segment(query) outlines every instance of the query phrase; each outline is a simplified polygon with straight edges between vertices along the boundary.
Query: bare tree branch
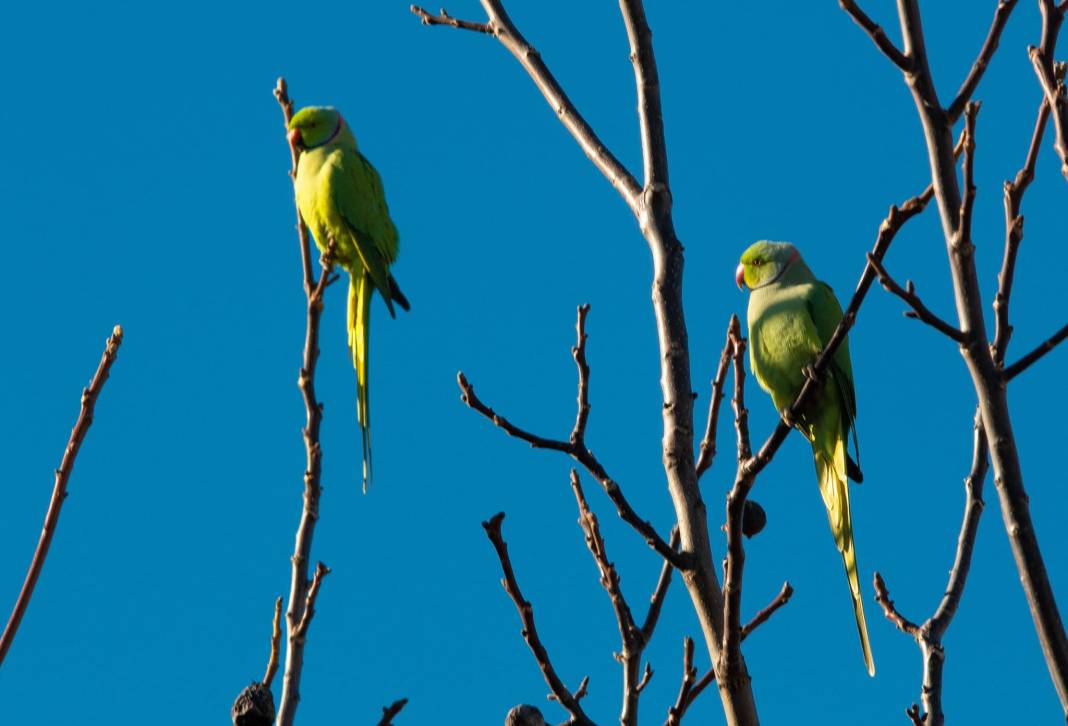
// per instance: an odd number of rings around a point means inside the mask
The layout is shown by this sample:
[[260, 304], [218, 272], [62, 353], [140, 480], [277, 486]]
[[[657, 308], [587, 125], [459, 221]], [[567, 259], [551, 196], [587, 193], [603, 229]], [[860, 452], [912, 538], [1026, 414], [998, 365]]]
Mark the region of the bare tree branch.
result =
[[1054, 348], [1068, 337], [1068, 323], [1053, 335], [1027, 354], [1011, 365], [1005, 368], [1004, 373], [1004, 377], [1006, 381], [1011, 380], [1024, 371]]
[[310, 585], [308, 589], [302, 614], [296, 632], [296, 637], [302, 642], [306, 639], [308, 627], [315, 613], [314, 607], [316, 602], [321, 585], [322, 579], [331, 571], [322, 562], [318, 562]]
[[623, 726], [633, 726], [637, 723], [639, 695], [644, 679], [640, 679], [640, 659], [645, 645], [644, 634], [636, 625], [630, 608], [620, 588], [620, 578], [614, 565], [608, 558], [605, 542], [600, 532], [596, 517], [590, 509], [582, 489], [577, 472], [573, 468], [570, 473], [571, 483], [580, 512], [579, 523], [584, 532], [586, 543], [597, 565], [600, 575], [600, 581], [610, 598], [620, 634], [621, 650], [616, 656], [623, 668], [623, 689], [620, 722]]
[[732, 403], [735, 413], [735, 423], [737, 434], [738, 471], [734, 484], [727, 497], [727, 552], [723, 590], [725, 603], [722, 652], [721, 659], [715, 666], [719, 679], [734, 677], [740, 659], [741, 629], [740, 619], [742, 578], [745, 559], [742, 530], [742, 518], [746, 498], [755, 478], [746, 476], [744, 463], [752, 457], [748, 427], [748, 413], [744, 403], [744, 381], [745, 377], [744, 356], [747, 342], [741, 336], [740, 324], [737, 315], [732, 315], [729, 330], [733, 345], [732, 356], [734, 368], [734, 394]]
[[[571, 101], [534, 47], [530, 45], [515, 26], [499, 0], [481, 0], [489, 21], [483, 24], [466, 21], [446, 22], [433, 22], [434, 17], [414, 4], [410, 9], [426, 24], [443, 24], [489, 34], [496, 38], [516, 59], [527, 72], [550, 106], [586, 155], [617, 190], [636, 215], [639, 205], [640, 186], [631, 174], [603, 143]], [[448, 14], [443, 11], [438, 19], [446, 18]]]
[[270, 651], [269, 658], [264, 677], [261, 682], [265, 688], [270, 689], [274, 677], [278, 669], [281, 639], [281, 632], [280, 625], [283, 599], [280, 595], [276, 600], [272, 625], [272, 634], [270, 642]]
[[[1068, 715], [1068, 641], [1034, 529], [1007, 402], [1003, 376], [988, 341], [972, 245], [961, 213], [962, 202], [953, 155], [951, 123], [939, 100], [927, 58], [918, 0], [897, 0], [903, 34], [905, 55], [912, 59], [912, 68], [903, 77], [910, 90], [924, 131], [954, 289], [960, 329], [967, 339], [960, 347], [978, 396], [985, 436], [991, 442], [990, 455], [1006, 529], [1046, 661], [1064, 712]], [[1039, 0], [1044, 20], [1042, 53], [1034, 65], [1048, 88], [1051, 77], [1052, 52], [1045, 54], [1050, 48], [1051, 28], [1064, 18], [1050, 0]], [[1046, 94], [1055, 116], [1064, 96]]]
[[[647, 195], [652, 190], [661, 195], [669, 189], [668, 163], [661, 105], [658, 71], [652, 44], [652, 36], [641, 0], [618, 0], [627, 32], [630, 48], [630, 57], [633, 66], [637, 96], [644, 176], [644, 191]], [[647, 205], [651, 199], [645, 198], [642, 203]]]
[[[668, 560], [664, 560], [656, 586], [650, 600], [649, 608], [641, 629], [645, 643], [650, 641], [658, 620], [671, 580], [674, 569]], [[679, 543], [679, 533], [677, 526], [672, 529], [669, 544], [673, 550], [677, 550]]]
[[690, 696], [697, 676], [697, 672], [693, 665], [694, 643], [690, 637], [684, 637], [683, 664], [683, 676], [680, 690], [674, 705], [669, 708], [668, 716], [664, 726], [678, 726], [692, 700]]
[[882, 53], [895, 65], [904, 72], [908, 72], [911, 66], [911, 60], [897, 48], [887, 36], [881, 26], [877, 24], [852, 0], [839, 0], [839, 5], [869, 36]]
[[382, 717], [378, 723], [378, 726], [391, 726], [394, 717], [397, 716], [408, 702], [408, 698], [403, 698], [395, 701], [387, 707], [383, 707], [383, 713]]
[[[754, 630], [768, 620], [774, 613], [788, 602], [794, 592], [792, 587], [787, 581], [776, 597], [741, 628], [741, 638], [743, 642]], [[679, 717], [683, 716], [685, 711], [709, 685], [716, 681], [715, 668], [709, 668], [692, 686], [688, 693]]]
[[522, 596], [500, 528], [505, 514], [501, 512], [482, 524], [496, 552], [501, 564], [504, 576], [502, 583], [505, 590], [517, 608], [523, 626], [522, 635], [533, 653], [540, 669], [555, 698], [571, 715], [573, 723], [585, 726], [592, 726], [593, 722], [585, 714], [577, 698], [566, 688], [553, 667], [547, 651], [539, 638], [535, 624], [532, 605]]
[[488, 23], [483, 23], [468, 21], [457, 19], [451, 16], [442, 8], [439, 14], [435, 15], [430, 13], [419, 6], [411, 5], [409, 10], [418, 16], [424, 25], [432, 26], [437, 25], [449, 26], [455, 28], [493, 35], [495, 33]]
[[570, 436], [570, 440], [573, 445], [584, 445], [584, 438], [590, 410], [588, 393], [590, 372], [585, 352], [587, 337], [585, 330], [585, 322], [590, 308], [590, 304], [583, 304], [578, 309], [576, 327], [577, 343], [572, 348], [572, 354], [575, 361], [578, 373], [578, 386], [576, 419], [574, 427]]
[[946, 322], [927, 308], [915, 292], [915, 288], [911, 280], [906, 281], [906, 285], [903, 289], [872, 255], [868, 253], [869, 264], [875, 269], [881, 284], [886, 290], [900, 298], [913, 309], [905, 313], [906, 317], [917, 319], [934, 328], [959, 344], [965, 342], [965, 336], [961, 331]]
[[960, 116], [978, 85], [998, 47], [1001, 35], [1013, 10], [1017, 4], [1017, 0], [999, 0], [988, 34], [980, 51], [979, 55], [953, 101], [947, 109], [947, 113], [951, 123], [955, 122]]
[[879, 572], [875, 572], [873, 580], [876, 600], [883, 608], [885, 616], [901, 631], [916, 638], [920, 627], [906, 618], [898, 612], [886, 586], [884, 580]]
[[979, 102], [969, 102], [965, 108], [964, 153], [962, 168], [962, 178], [964, 189], [964, 193], [960, 208], [959, 217], [960, 232], [957, 241], [957, 245], [962, 248], [962, 253], [970, 255], [974, 249], [971, 232], [976, 192], [974, 180], [975, 132], [975, 123], [980, 107]]
[[[296, 214], [296, 226], [301, 255], [304, 288], [306, 296], [310, 298], [315, 283], [312, 268], [309, 233], [306, 225], [301, 215], [294, 195], [294, 202]], [[294, 103], [289, 99], [287, 84], [283, 77], [278, 77], [274, 94], [282, 110], [284, 121], [284, 127], [288, 132], [288, 125], [293, 115]], [[295, 147], [291, 147], [291, 157], [292, 165], [289, 174], [295, 184], [299, 150]]]
[[1003, 367], [1007, 348], [1013, 329], [1009, 321], [1009, 304], [1012, 290], [1017, 254], [1024, 234], [1024, 218], [1020, 211], [1024, 193], [1033, 180], [1040, 146], [1049, 117], [1049, 106], [1044, 97], [1040, 105], [1037, 119], [1024, 165], [1012, 182], [1006, 181], [1004, 185], [1004, 199], [1006, 238], [1002, 266], [998, 276], [998, 288], [993, 305], [996, 319], [996, 329], [993, 347], [993, 355], [996, 365]]
[[[316, 398], [314, 385], [315, 371], [319, 353], [318, 340], [325, 288], [333, 281], [332, 272], [336, 241], [329, 239], [327, 252], [320, 259], [321, 271], [317, 285], [312, 283], [308, 234], [298, 210], [298, 236], [302, 251], [307, 299], [306, 330], [302, 364], [298, 380], [306, 411], [306, 422], [302, 432], [306, 450], [302, 515], [297, 530], [293, 556], [290, 594], [286, 612], [287, 644], [282, 691], [278, 713], [278, 726], [292, 726], [300, 697], [299, 690], [307, 628], [313, 614], [308, 608], [314, 604], [322, 578], [329, 570], [320, 562], [312, 580], [307, 577], [314, 531], [319, 515], [321, 464], [322, 454], [319, 441], [322, 407]], [[289, 99], [285, 80], [280, 78], [274, 91], [287, 125], [292, 115], [293, 102]], [[291, 176], [295, 183], [298, 158], [294, 152]]]
[[1062, 174], [1068, 177], [1068, 101], [1064, 83], [1065, 73], [1054, 61], [1054, 55], [1057, 37], [1065, 15], [1064, 7], [1054, 5], [1053, 0], [1038, 0], [1043, 21], [1042, 36], [1039, 47], [1029, 46], [1028, 53], [1047, 102], [1051, 108], [1056, 136], [1054, 147], [1062, 161]]
[[914, 703], [907, 712], [915, 723], [921, 723], [927, 726], [942, 726], [944, 719], [942, 708], [943, 670], [945, 655], [941, 641], [959, 606], [970, 569], [979, 522], [984, 506], [982, 495], [984, 481], [988, 467], [989, 451], [980, 413], [977, 409], [973, 430], [973, 452], [970, 472], [965, 481], [966, 498], [963, 518], [953, 564], [944, 593], [934, 614], [920, 626], [906, 619], [896, 610], [881, 576], [875, 573], [876, 598], [882, 606], [887, 617], [902, 631], [913, 637], [921, 649], [924, 663], [921, 697], [925, 713], [921, 714], [919, 707]]
[[727, 371], [731, 358], [733, 344], [728, 331], [726, 343], [720, 357], [715, 376], [711, 385], [711, 395], [708, 418], [705, 433], [699, 448], [699, 455], [696, 465], [696, 474], [699, 479], [711, 466], [716, 453], [716, 430], [720, 406], [724, 396], [724, 389]]
[[55, 532], [63, 502], [66, 498], [69, 479], [80, 447], [92, 423], [96, 401], [107, 379], [123, 339], [123, 330], [117, 324], [107, 341], [101, 359], [88, 387], [83, 389], [79, 414], [64, 451], [59, 468], [55, 470], [54, 486], [41, 533], [25, 579], [0, 639], [0, 666], [2, 664], [20, 625], [42, 570]]
[[643, 519], [633, 510], [616, 481], [610, 477], [595, 455], [586, 447], [584, 436], [590, 408], [588, 398], [590, 368], [586, 360], [585, 347], [586, 341], [585, 322], [589, 309], [588, 305], [579, 307], [576, 326], [577, 342], [572, 350], [578, 372], [578, 408], [575, 425], [568, 441], [547, 438], [536, 435], [516, 426], [481, 401], [462, 372], [458, 374], [458, 384], [461, 390], [461, 399], [465, 404], [491, 421], [508, 435], [526, 442], [534, 448], [563, 452], [582, 465], [600, 484], [614, 504], [620, 517], [638, 531], [648, 544], [677, 569], [684, 570], [689, 566], [688, 558], [661, 537], [649, 521]]
[[776, 611], [787, 604], [792, 596], [794, 591], [788, 580], [783, 585], [779, 593], [766, 607], [762, 609], [746, 624], [741, 629], [741, 639], [744, 640], [754, 630], [769, 619]]

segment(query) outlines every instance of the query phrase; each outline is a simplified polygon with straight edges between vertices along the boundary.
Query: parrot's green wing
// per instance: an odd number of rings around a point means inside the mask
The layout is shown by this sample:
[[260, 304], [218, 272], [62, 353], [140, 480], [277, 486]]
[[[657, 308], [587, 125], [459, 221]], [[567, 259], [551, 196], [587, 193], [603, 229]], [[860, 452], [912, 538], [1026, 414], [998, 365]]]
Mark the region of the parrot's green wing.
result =
[[[809, 411], [810, 433], [818, 479], [836, 545], [842, 557], [850, 587], [856, 621], [865, 663], [870, 675], [875, 674], [859, 584], [850, 508], [847, 475], [850, 470], [847, 452], [849, 430], [855, 431], [854, 422], [856, 407], [851, 364], [847, 344], [844, 340], [828, 368], [829, 379], [826, 383], [822, 400], [814, 411]], [[842, 317], [842, 311], [832, 289], [824, 283], [816, 282], [809, 286], [806, 297], [806, 310], [818, 336], [821, 349], [826, 346]]]
[[[850, 469], [850, 476], [859, 483], [863, 479], [859, 466], [859, 444], [855, 424], [857, 410], [853, 374], [847, 338], [836, 351], [828, 370], [829, 376], [838, 390], [842, 405], [841, 409], [842, 420], [851, 432], [858, 464]], [[808, 311], [815, 325], [820, 341], [821, 349], [826, 347], [843, 316], [840, 305], [831, 287], [825, 283], [817, 281], [811, 286], [807, 301]]]
[[336, 208], [349, 228], [356, 250], [365, 269], [384, 300], [391, 315], [395, 317], [389, 267], [397, 255], [398, 245], [398, 234], [389, 214], [380, 177], [369, 161], [357, 151], [346, 149], [341, 178], [331, 185], [331, 194]]

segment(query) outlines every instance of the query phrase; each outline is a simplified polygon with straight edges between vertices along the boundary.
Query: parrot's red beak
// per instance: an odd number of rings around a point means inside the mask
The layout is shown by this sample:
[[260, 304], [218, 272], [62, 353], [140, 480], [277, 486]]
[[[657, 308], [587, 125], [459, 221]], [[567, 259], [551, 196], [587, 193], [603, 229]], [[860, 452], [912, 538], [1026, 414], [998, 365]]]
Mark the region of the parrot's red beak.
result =
[[744, 273], [745, 271], [744, 264], [739, 264], [736, 269], [736, 273], [735, 277], [736, 283], [739, 289], [744, 289], [747, 287], [745, 282]]
[[290, 146], [294, 153], [303, 147], [300, 129], [294, 128], [288, 132], [287, 137]]

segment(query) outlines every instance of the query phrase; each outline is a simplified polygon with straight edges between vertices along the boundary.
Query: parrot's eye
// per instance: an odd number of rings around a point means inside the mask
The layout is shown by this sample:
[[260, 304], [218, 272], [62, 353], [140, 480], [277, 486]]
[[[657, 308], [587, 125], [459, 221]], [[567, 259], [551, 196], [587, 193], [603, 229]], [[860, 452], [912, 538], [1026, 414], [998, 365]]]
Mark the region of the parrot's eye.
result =
[[763, 260], [759, 258], [752, 260], [752, 265], [758, 267], [763, 264]]

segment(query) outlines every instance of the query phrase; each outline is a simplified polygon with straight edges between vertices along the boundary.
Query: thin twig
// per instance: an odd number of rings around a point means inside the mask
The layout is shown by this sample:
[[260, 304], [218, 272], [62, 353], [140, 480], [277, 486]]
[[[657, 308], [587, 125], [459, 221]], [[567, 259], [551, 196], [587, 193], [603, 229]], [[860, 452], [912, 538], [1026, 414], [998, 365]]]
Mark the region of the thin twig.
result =
[[942, 726], [944, 719], [942, 708], [943, 674], [945, 655], [941, 640], [956, 613], [962, 598], [972, 559], [979, 521], [984, 507], [982, 493], [989, 460], [989, 450], [980, 412], [977, 408], [973, 428], [973, 452], [970, 472], [965, 481], [966, 496], [964, 513], [952, 567], [944, 593], [934, 613], [926, 622], [918, 626], [905, 619], [895, 608], [882, 578], [876, 573], [876, 596], [888, 618], [901, 630], [915, 639], [920, 648], [924, 663], [921, 699], [926, 713], [921, 714], [919, 705], [913, 704], [907, 712], [914, 722], [932, 726]]
[[1061, 342], [1068, 338], [1068, 323], [1049, 338], [1011, 365], [1005, 368], [1003, 376], [1006, 381], [1011, 380], [1055, 348]]
[[964, 146], [964, 154], [962, 167], [963, 196], [960, 208], [959, 218], [960, 233], [956, 239], [957, 246], [961, 248], [961, 255], [971, 255], [974, 249], [971, 232], [976, 188], [974, 182], [975, 132], [975, 125], [980, 106], [979, 102], [968, 102], [965, 109]]
[[493, 35], [494, 31], [489, 24], [463, 20], [452, 17], [442, 8], [439, 14], [433, 14], [414, 4], [409, 7], [411, 12], [417, 15], [423, 24], [430, 26], [439, 25]]
[[[486, 33], [493, 36], [511, 53], [527, 72], [550, 106], [586, 155], [617, 190], [634, 213], [638, 213], [641, 188], [636, 180], [618, 159], [604, 144], [572, 102], [544, 62], [536, 49], [529, 44], [513, 23], [499, 0], [481, 0], [488, 19], [484, 24], [465, 21], [438, 23], [427, 21], [434, 16], [414, 5], [411, 10], [422, 22], [433, 25], [444, 25]], [[440, 17], [448, 17], [444, 10]]]
[[992, 23], [980, 52], [969, 73], [947, 111], [950, 123], [954, 123], [960, 116], [977, 87], [998, 47], [1000, 38], [1009, 18], [1017, 3], [1017, 0], [1000, 0], [997, 5]]
[[747, 623], [741, 629], [741, 637], [743, 641], [750, 633], [766, 621], [779, 609], [787, 604], [795, 591], [787, 580], [778, 594], [766, 607], [762, 609]]
[[888, 37], [882, 27], [876, 23], [852, 0], [839, 0], [839, 5], [869, 36], [882, 53], [904, 72], [908, 72], [911, 66], [911, 60], [898, 49]]
[[996, 365], [1002, 368], [1013, 328], [1009, 320], [1009, 307], [1018, 250], [1024, 235], [1024, 218], [1021, 212], [1023, 195], [1034, 178], [1038, 154], [1050, 113], [1048, 102], [1042, 98], [1024, 165], [1011, 182], [1006, 181], [1004, 185], [1004, 199], [1006, 238], [1002, 266], [998, 276], [998, 288], [993, 305], [995, 313], [996, 329], [992, 350]]
[[906, 281], [906, 285], [903, 289], [885, 269], [869, 252], [868, 257], [869, 263], [875, 270], [881, 284], [886, 290], [900, 298], [913, 309], [905, 312], [906, 317], [917, 319], [931, 326], [959, 344], [965, 342], [965, 336], [961, 331], [948, 323], [927, 308], [915, 292], [915, 287], [911, 280]]
[[[313, 589], [316, 594], [323, 575], [317, 567], [314, 580], [307, 578], [315, 526], [319, 517], [322, 453], [319, 439], [323, 408], [316, 398], [314, 380], [319, 351], [318, 342], [325, 288], [331, 283], [336, 241], [329, 239], [327, 251], [320, 259], [321, 270], [318, 282], [314, 284], [311, 275], [310, 250], [306, 226], [300, 217], [298, 208], [298, 236], [302, 251], [307, 301], [306, 312], [306, 334], [298, 383], [305, 405], [306, 421], [302, 431], [306, 452], [302, 513], [296, 535], [292, 562], [290, 595], [286, 612], [287, 644], [282, 691], [278, 713], [278, 726], [292, 726], [300, 697], [299, 691], [307, 627], [312, 615], [306, 612], [307, 605], [314, 604]], [[292, 112], [292, 103], [289, 99], [284, 79], [279, 79], [275, 92], [287, 122]], [[292, 176], [295, 182], [296, 157]]]
[[575, 424], [568, 441], [538, 436], [512, 424], [509, 420], [499, 415], [476, 395], [474, 388], [461, 371], [456, 378], [461, 391], [461, 400], [469, 407], [482, 415], [508, 435], [526, 442], [534, 448], [563, 452], [582, 465], [600, 484], [615, 506], [620, 517], [638, 531], [648, 544], [677, 569], [684, 570], [688, 568], [688, 559], [660, 536], [650, 522], [641, 518], [633, 509], [616, 481], [610, 477], [598, 459], [585, 445], [585, 430], [590, 408], [588, 398], [590, 370], [586, 359], [585, 346], [586, 339], [585, 322], [589, 309], [588, 305], [579, 307], [576, 325], [577, 341], [572, 351], [578, 372], [578, 407]]
[[311, 621], [315, 614], [314, 606], [317, 600], [322, 580], [331, 571], [322, 562], [318, 562], [310, 585], [308, 589], [302, 615], [296, 631], [296, 636], [300, 641], [304, 641], [307, 635], [307, 631]]
[[540, 669], [555, 698], [571, 715], [573, 723], [589, 726], [593, 723], [585, 714], [579, 702], [563, 683], [553, 667], [547, 651], [538, 636], [531, 603], [524, 598], [518, 584], [501, 530], [501, 525], [505, 515], [501, 512], [481, 524], [482, 525], [496, 552], [504, 574], [502, 585], [517, 608], [523, 627], [522, 634], [524, 639], [533, 653]]
[[586, 347], [587, 335], [585, 331], [585, 323], [590, 307], [589, 303], [579, 306], [577, 314], [576, 331], [577, 343], [572, 348], [572, 354], [575, 361], [578, 373], [578, 387], [576, 420], [570, 438], [571, 444], [585, 447], [585, 433], [590, 411], [589, 396], [589, 385], [590, 371], [586, 355]]
[[[294, 195], [294, 203], [296, 214], [296, 225], [301, 256], [304, 288], [307, 297], [311, 296], [314, 284], [311, 257], [309, 232], [300, 212]], [[282, 110], [286, 131], [293, 115], [294, 103], [289, 99], [287, 84], [283, 77], [279, 77], [274, 90], [274, 94]], [[290, 145], [292, 166], [289, 173], [291, 180], [295, 184], [300, 151], [297, 147]]]
[[669, 709], [665, 726], [678, 726], [692, 700], [690, 696], [697, 676], [697, 672], [693, 665], [694, 643], [690, 637], [684, 637], [683, 664], [683, 676], [678, 695], [674, 704]]
[[68, 482], [80, 447], [92, 423], [95, 405], [123, 340], [123, 330], [117, 324], [107, 341], [101, 359], [88, 387], [82, 391], [79, 415], [73, 428], [55, 476], [53, 491], [45, 517], [43, 527], [21, 590], [0, 639], [0, 664], [1, 666], [15, 636], [28, 605], [41, 572], [55, 532], [63, 502], [66, 498]]
[[636, 725], [638, 710], [638, 699], [642, 685], [639, 679], [641, 655], [645, 645], [642, 631], [636, 625], [629, 605], [621, 590], [618, 572], [608, 557], [606, 547], [596, 516], [590, 509], [581, 486], [577, 470], [571, 469], [570, 480], [579, 510], [579, 523], [584, 533], [586, 544], [592, 554], [600, 575], [600, 583], [609, 596], [620, 634], [621, 650], [616, 656], [623, 669], [623, 703], [620, 723], [624, 726]]
[[1054, 5], [1053, 0], [1038, 0], [1043, 22], [1042, 35], [1040, 46], [1028, 46], [1028, 53], [1047, 102], [1051, 109], [1056, 137], [1054, 147], [1062, 162], [1062, 173], [1068, 178], [1068, 99], [1066, 95], [1063, 72], [1054, 61], [1054, 54], [1059, 30], [1065, 16], [1065, 8]]
[[[674, 569], [669, 561], [664, 560], [656, 586], [650, 600], [649, 608], [641, 629], [644, 641], [648, 643], [651, 639], [658, 620], [671, 582]], [[680, 539], [678, 528], [676, 525], [672, 530], [669, 543], [672, 548], [677, 551]]]
[[[785, 582], [778, 595], [766, 606], [762, 609], [747, 623], [741, 629], [741, 642], [745, 640], [755, 629], [764, 623], [779, 609], [788, 603], [794, 591], [789, 582]], [[689, 692], [680, 715], [684, 715], [685, 711], [708, 686], [716, 681], [715, 668], [709, 668], [693, 685]]]
[[874, 578], [875, 599], [882, 607], [887, 618], [896, 625], [899, 630], [914, 637], [919, 634], [919, 626], [902, 616], [897, 610], [880, 573], [875, 571]]
[[270, 651], [269, 658], [264, 677], [261, 682], [264, 687], [269, 689], [271, 685], [278, 668], [281, 639], [281, 633], [280, 624], [283, 599], [280, 595], [276, 600], [272, 625], [272, 634], [270, 642]]
[[710, 468], [716, 453], [716, 431], [720, 406], [724, 396], [724, 388], [733, 345], [728, 331], [727, 339], [720, 357], [715, 376], [711, 385], [711, 397], [707, 422], [704, 436], [700, 445], [698, 459], [696, 465], [696, 472], [698, 479]]
[[734, 484], [727, 497], [727, 517], [726, 521], [727, 549], [724, 577], [724, 594], [723, 639], [720, 663], [713, 664], [720, 678], [727, 680], [737, 677], [742, 662], [740, 646], [742, 637], [740, 615], [742, 591], [742, 576], [745, 560], [742, 525], [745, 501], [756, 478], [747, 476], [745, 472], [745, 463], [752, 458], [748, 426], [748, 411], [744, 404], [745, 359], [746, 341], [741, 336], [740, 323], [736, 314], [731, 317], [729, 335], [732, 342], [732, 356], [734, 371], [734, 392], [732, 403], [735, 414], [735, 425], [737, 433], [737, 452], [738, 466]]
[[402, 698], [395, 701], [387, 707], [383, 707], [383, 714], [377, 726], [391, 726], [394, 717], [397, 716], [408, 702], [408, 698]]

